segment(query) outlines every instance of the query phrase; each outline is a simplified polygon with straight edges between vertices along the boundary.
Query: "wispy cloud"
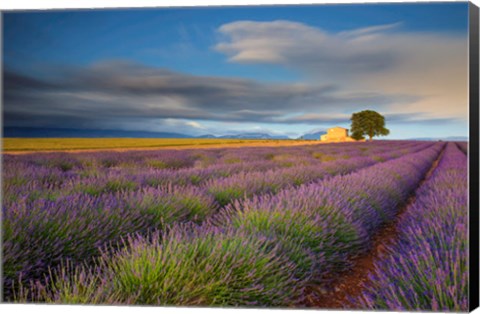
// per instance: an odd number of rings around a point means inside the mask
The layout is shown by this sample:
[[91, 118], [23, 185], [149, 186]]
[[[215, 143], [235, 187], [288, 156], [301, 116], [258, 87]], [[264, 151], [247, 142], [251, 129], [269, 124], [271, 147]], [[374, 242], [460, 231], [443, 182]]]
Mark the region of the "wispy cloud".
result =
[[379, 33], [382, 32], [382, 33], [388, 30], [393, 30], [397, 28], [402, 25], [401, 21], [396, 23], [387, 24], [381, 25], [372, 26], [346, 31], [340, 32], [339, 35], [348, 38], [361, 38], [361, 36], [370, 35], [374, 35]]
[[403, 32], [401, 21], [393, 24], [379, 25], [335, 33], [297, 22], [279, 20], [269, 22], [239, 21], [223, 25], [217, 30], [223, 35], [221, 41], [214, 48], [227, 56], [230, 62], [249, 64], [275, 64], [299, 71], [310, 80], [322, 83], [333, 84], [347, 90], [362, 90], [384, 95], [399, 94], [408, 94], [418, 98], [408, 103], [398, 103], [393, 110], [400, 112], [426, 111], [439, 118], [448, 118], [453, 117], [466, 119], [468, 112], [467, 72], [468, 68], [467, 55], [467, 38], [465, 34], [422, 32]]
[[278, 20], [270, 22], [239, 21], [223, 25], [219, 28], [219, 32], [224, 35], [224, 40], [215, 46], [216, 50], [226, 54], [231, 62], [248, 63], [276, 63], [299, 68], [303, 70], [316, 71], [323, 75], [326, 71], [330, 76], [336, 72], [356, 74], [360, 71], [364, 74], [370, 72], [392, 67], [399, 57], [377, 36], [398, 25], [396, 24], [384, 25], [354, 30], [337, 34], [331, 34], [321, 29], [309, 26], [305, 24], [291, 21]]
[[387, 107], [394, 102], [411, 102], [411, 97], [407, 95], [385, 95], [368, 92], [350, 92], [344, 91], [333, 85], [287, 84], [268, 84], [253, 80], [220, 77], [198, 76], [122, 61], [99, 63], [86, 68], [66, 68], [53, 74], [54, 79], [36, 78], [9, 71], [5, 72], [6, 98], [4, 110], [6, 126], [22, 124], [44, 126], [100, 125], [125, 124], [127, 120], [144, 119], [163, 121], [170, 119], [188, 120], [182, 126], [202, 130], [202, 125], [198, 121], [210, 121], [260, 123], [299, 123], [314, 122], [313, 115], [311, 121], [289, 117], [300, 114], [315, 114], [354, 110], [360, 103], [380, 107]]

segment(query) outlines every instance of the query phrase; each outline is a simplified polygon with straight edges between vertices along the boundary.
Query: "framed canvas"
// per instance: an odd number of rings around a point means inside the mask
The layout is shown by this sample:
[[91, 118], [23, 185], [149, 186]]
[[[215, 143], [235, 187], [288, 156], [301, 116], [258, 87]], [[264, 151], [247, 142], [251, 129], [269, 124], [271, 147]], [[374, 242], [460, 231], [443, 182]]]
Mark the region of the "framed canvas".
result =
[[478, 308], [479, 228], [478, 166], [479, 122], [479, 8], [471, 2], [420, 2], [416, 3], [367, 3], [160, 7], [92, 9], [6, 10], [2, 12], [2, 250], [2, 302], [14, 306], [37, 304], [203, 308], [354, 310], [465, 312]]

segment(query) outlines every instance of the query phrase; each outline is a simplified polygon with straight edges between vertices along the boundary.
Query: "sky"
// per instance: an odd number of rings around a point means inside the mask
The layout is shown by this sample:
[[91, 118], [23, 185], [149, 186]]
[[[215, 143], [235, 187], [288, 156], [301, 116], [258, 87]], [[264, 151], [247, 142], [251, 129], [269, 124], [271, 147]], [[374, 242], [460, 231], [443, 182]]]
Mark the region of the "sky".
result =
[[451, 3], [343, 4], [288, 6], [220, 7], [55, 11], [7, 12], [3, 17], [4, 127], [31, 127], [135, 130], [183, 133], [196, 136], [204, 134], [218, 135], [257, 132], [294, 137], [335, 126], [349, 128], [352, 113], [368, 109], [384, 114], [390, 134], [386, 139], [425, 137], [468, 136], [468, 2]]

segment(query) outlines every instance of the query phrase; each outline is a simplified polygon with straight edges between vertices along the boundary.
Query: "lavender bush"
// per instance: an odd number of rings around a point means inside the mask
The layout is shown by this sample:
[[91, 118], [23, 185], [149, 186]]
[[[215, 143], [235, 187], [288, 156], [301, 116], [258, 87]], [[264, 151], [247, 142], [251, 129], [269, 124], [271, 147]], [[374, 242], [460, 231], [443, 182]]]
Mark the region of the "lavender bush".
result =
[[[10, 299], [15, 282], [41, 278], [47, 273], [48, 267], [54, 267], [65, 260], [74, 265], [90, 260], [97, 255], [100, 247], [108, 243], [119, 241], [121, 237], [137, 232], [145, 233], [153, 229], [161, 228], [174, 222], [191, 221], [199, 223], [218, 210], [218, 205], [202, 184], [209, 178], [220, 178], [251, 170], [273, 169], [282, 167], [274, 160], [276, 155], [295, 156], [314, 163], [320, 163], [305, 149], [288, 148], [280, 149], [267, 148], [236, 150], [238, 158], [251, 162], [236, 164], [224, 164], [218, 163], [206, 167], [202, 164], [187, 168], [204, 159], [222, 159], [233, 151], [229, 149], [208, 150], [120, 153], [45, 154], [18, 156], [5, 156], [3, 212], [3, 243], [5, 296]], [[151, 166], [151, 160], [159, 160], [168, 165], [165, 169], [157, 169]], [[329, 152], [345, 149], [326, 146], [324, 151]], [[411, 142], [398, 143], [402, 147], [411, 147]], [[373, 150], [378, 147], [383, 149], [382, 145], [374, 145]], [[173, 163], [174, 157], [178, 157], [178, 161]], [[154, 178], [158, 184], [151, 184]], [[350, 152], [356, 149], [350, 146]]]
[[231, 229], [224, 230], [205, 226], [201, 227], [187, 226], [174, 226], [161, 241], [158, 233], [153, 234], [151, 241], [136, 237], [128, 237], [125, 248], [112, 256], [102, 255], [94, 272], [85, 267], [65, 267], [54, 273], [47, 285], [35, 284], [33, 291], [22, 287], [18, 296], [19, 301], [29, 300], [62, 303], [132, 304], [179, 305], [248, 305], [253, 306], [264, 305], [277, 306], [291, 304], [301, 297], [298, 288], [303, 285], [291, 275], [294, 265], [278, 251], [278, 246], [270, 238], [254, 236]]
[[443, 145], [439, 144], [426, 150], [364, 169], [349, 175], [341, 176], [296, 188], [287, 189], [274, 196], [268, 195], [236, 202], [221, 215], [217, 217], [219, 225], [232, 225], [238, 228], [276, 238], [288, 251], [292, 243], [300, 243], [305, 250], [300, 254], [292, 250], [291, 259], [298, 264], [299, 278], [320, 279], [334, 271], [341, 271], [350, 266], [348, 257], [360, 254], [370, 246], [370, 237], [381, 224], [390, 220], [396, 213], [399, 207], [415, 189], [439, 153]]
[[[36, 225], [27, 219], [13, 226], [18, 219], [15, 215], [22, 211], [9, 207], [11, 215], [4, 250], [9, 251], [6, 283], [12, 286], [12, 298], [17, 301], [27, 300], [68, 303], [170, 304], [181, 305], [292, 305], [301, 303], [305, 287], [328, 274], [350, 267], [349, 258], [365, 250], [375, 229], [390, 217], [397, 207], [416, 186], [440, 150], [443, 144], [411, 143], [399, 143], [398, 148], [409, 154], [347, 175], [333, 177], [322, 181], [320, 175], [308, 177], [313, 183], [306, 185], [291, 183], [280, 187], [277, 194], [266, 194], [236, 201], [212, 216], [218, 206], [208, 191], [209, 184], [184, 187], [182, 191], [172, 186], [162, 194], [157, 188], [146, 188], [140, 179], [131, 174], [138, 185], [131, 189], [120, 184], [118, 188], [102, 191], [93, 195], [81, 191], [64, 197], [85, 197], [80, 203], [87, 204], [83, 210], [68, 208], [67, 204], [79, 204], [60, 198], [50, 204], [65, 204], [57, 210], [39, 206], [41, 199], [25, 200], [26, 211], [36, 209], [39, 216], [45, 218]], [[376, 163], [371, 159], [360, 157], [319, 163], [319, 169], [330, 169], [330, 175], [354, 171], [358, 160], [367, 160], [363, 167]], [[38, 242], [39, 250], [22, 251], [14, 249], [16, 242], [29, 240], [21, 230], [30, 224], [30, 230], [36, 230], [46, 246]], [[387, 160], [393, 158], [392, 149], [378, 144], [354, 147], [376, 151]], [[106, 177], [98, 177], [97, 182], [112, 182], [110, 178], [120, 174], [109, 166]], [[176, 226], [164, 237], [160, 231], [150, 236], [148, 230], [168, 228], [169, 224]], [[210, 220], [200, 225], [176, 225], [183, 221], [200, 222]], [[99, 249], [109, 247], [100, 257], [94, 258]], [[163, 205], [162, 197], [172, 203], [171, 207]], [[282, 183], [293, 179], [289, 176], [281, 176]], [[108, 211], [99, 208], [113, 201]], [[287, 166], [284, 173], [295, 175]], [[47, 231], [51, 230], [59, 230], [49, 237]], [[102, 206], [87, 205], [98, 201]], [[70, 187], [64, 181], [59, 186]], [[126, 241], [115, 243], [126, 236]], [[138, 232], [143, 232], [145, 237], [141, 238]], [[310, 150], [303, 155], [312, 155]], [[72, 169], [65, 171], [71, 175]], [[36, 264], [32, 260], [43, 261]]]
[[41, 277], [48, 267], [57, 265], [63, 260], [69, 260], [77, 263], [89, 259], [98, 254], [98, 249], [110, 241], [119, 241], [121, 236], [137, 232], [144, 233], [153, 229], [158, 229], [177, 221], [202, 221], [217, 210], [217, 205], [211, 197], [195, 187], [157, 189], [147, 188], [134, 192], [121, 192], [98, 195], [78, 194], [61, 197], [55, 201], [41, 199], [30, 201], [26, 198], [20, 199], [3, 213], [3, 257], [4, 287], [11, 290], [16, 278], [31, 279]]
[[468, 221], [467, 164], [466, 156], [453, 143], [449, 143], [445, 152], [437, 168], [431, 177], [416, 193], [416, 200], [407, 210], [399, 225], [400, 238], [389, 249], [391, 253], [388, 257], [375, 263], [376, 271], [370, 277], [369, 284], [358, 302], [359, 306], [374, 309], [405, 310], [468, 311]]

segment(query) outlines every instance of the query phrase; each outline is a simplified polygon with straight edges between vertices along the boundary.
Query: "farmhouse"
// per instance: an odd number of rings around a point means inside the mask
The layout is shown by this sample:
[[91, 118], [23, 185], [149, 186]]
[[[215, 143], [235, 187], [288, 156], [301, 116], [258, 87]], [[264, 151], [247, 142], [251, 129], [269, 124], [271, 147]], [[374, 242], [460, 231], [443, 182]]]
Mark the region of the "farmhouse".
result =
[[334, 127], [327, 130], [327, 134], [321, 136], [319, 140], [326, 142], [348, 142], [355, 141], [354, 139], [348, 136], [348, 129], [340, 127], [336, 126], [338, 127]]

